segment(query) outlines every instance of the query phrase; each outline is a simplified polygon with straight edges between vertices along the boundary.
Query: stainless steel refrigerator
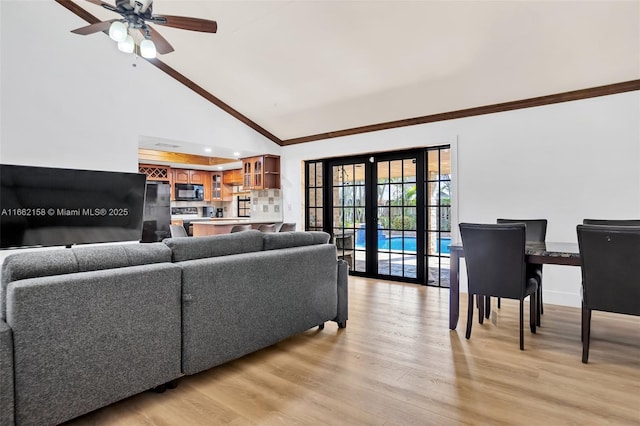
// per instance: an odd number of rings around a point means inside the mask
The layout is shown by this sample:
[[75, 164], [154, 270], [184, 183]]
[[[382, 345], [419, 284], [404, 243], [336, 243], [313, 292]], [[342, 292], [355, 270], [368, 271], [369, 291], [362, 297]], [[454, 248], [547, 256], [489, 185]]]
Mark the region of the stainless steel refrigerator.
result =
[[170, 237], [171, 208], [170, 205], [170, 185], [165, 183], [147, 182], [145, 196], [145, 200], [143, 222], [142, 242], [156, 242]]

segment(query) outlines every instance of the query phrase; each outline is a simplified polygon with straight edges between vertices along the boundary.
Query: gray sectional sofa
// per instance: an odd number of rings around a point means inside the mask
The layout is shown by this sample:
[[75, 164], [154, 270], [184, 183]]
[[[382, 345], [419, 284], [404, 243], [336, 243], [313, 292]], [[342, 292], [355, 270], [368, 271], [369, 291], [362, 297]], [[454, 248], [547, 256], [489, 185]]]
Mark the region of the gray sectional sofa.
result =
[[167, 239], [163, 243], [125, 244], [20, 252], [6, 256], [0, 281], [0, 425], [51, 425], [60, 423], [132, 395], [221, 364], [270, 345], [327, 321], [334, 321], [343, 329], [347, 320], [347, 264], [336, 259], [336, 249], [325, 232], [261, 233], [257, 230], [209, 237]]

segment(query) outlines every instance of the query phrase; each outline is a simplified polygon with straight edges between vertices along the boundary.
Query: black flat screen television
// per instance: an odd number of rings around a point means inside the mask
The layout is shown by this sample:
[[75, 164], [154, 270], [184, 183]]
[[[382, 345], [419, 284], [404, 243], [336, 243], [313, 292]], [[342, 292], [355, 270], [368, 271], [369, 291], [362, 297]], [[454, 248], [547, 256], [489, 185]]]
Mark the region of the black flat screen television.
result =
[[44, 246], [68, 246], [79, 244], [141, 240], [146, 176], [142, 174], [10, 165], [0, 164], [0, 248]]

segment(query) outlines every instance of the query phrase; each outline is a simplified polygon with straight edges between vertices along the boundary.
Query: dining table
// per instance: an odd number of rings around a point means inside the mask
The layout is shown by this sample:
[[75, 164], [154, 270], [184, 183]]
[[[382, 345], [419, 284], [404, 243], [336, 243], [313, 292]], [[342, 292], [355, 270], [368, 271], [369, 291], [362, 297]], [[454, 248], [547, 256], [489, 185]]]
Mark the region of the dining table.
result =
[[[553, 264], [558, 265], [581, 266], [581, 261], [578, 243], [568, 242], [526, 242], [525, 249], [525, 258], [526, 262], [534, 264]], [[456, 329], [459, 316], [459, 301], [460, 297], [459, 286], [459, 278], [460, 258], [464, 258], [464, 248], [462, 242], [449, 245], [450, 253], [450, 282], [449, 305], [449, 328], [452, 330]]]

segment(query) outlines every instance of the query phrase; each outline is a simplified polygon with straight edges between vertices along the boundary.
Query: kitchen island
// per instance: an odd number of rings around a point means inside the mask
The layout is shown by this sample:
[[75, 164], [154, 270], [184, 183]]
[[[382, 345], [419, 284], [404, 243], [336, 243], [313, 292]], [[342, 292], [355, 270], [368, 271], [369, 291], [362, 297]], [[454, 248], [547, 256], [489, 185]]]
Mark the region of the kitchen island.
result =
[[276, 229], [278, 229], [283, 222], [265, 221], [259, 221], [248, 219], [234, 219], [212, 218], [208, 220], [200, 220], [191, 222], [193, 229], [193, 237], [223, 234], [230, 233], [232, 226], [240, 224], [240, 225], [251, 224], [253, 229], [257, 229], [260, 224], [276, 224]]

